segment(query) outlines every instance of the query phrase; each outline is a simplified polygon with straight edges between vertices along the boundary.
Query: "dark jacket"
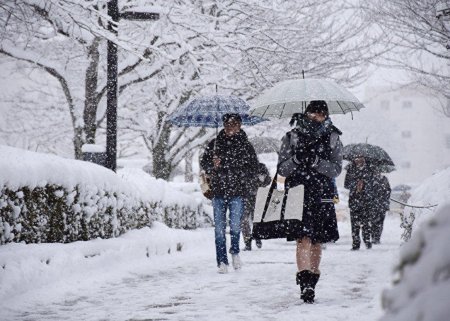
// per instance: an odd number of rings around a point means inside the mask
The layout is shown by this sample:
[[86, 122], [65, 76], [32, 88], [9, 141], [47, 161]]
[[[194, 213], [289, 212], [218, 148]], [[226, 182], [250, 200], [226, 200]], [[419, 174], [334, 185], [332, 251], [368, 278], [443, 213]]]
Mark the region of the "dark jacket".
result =
[[268, 169], [265, 164], [261, 163], [258, 163], [256, 170], [253, 174], [249, 175], [248, 182], [247, 181], [248, 193], [250, 195], [256, 195], [259, 187], [265, 187], [269, 185], [271, 183], [272, 179], [268, 170]]
[[312, 124], [307, 121], [297, 122], [297, 126], [283, 137], [278, 164], [278, 173], [286, 178], [286, 189], [302, 184], [304, 187], [304, 197], [302, 227], [291, 234], [288, 240], [309, 237], [313, 243], [335, 242], [339, 237], [337, 222], [333, 199], [336, 193], [334, 178], [340, 174], [342, 167], [342, 144], [339, 139], [340, 131], [332, 125], [331, 120], [327, 119], [325, 123]]
[[388, 180], [385, 176], [378, 174], [375, 178], [373, 185], [373, 195], [374, 205], [374, 210], [381, 212], [387, 212], [390, 208], [390, 200], [391, 188]]
[[[221, 130], [216, 138], [209, 143], [202, 157], [200, 164], [201, 168], [210, 176], [212, 192], [214, 196], [228, 197], [237, 196], [245, 196], [248, 192], [248, 181], [252, 173], [256, 173], [258, 161], [256, 153], [252, 145], [248, 140], [246, 133], [242, 130], [238, 133], [230, 137], [225, 134], [224, 130]], [[214, 168], [213, 159], [214, 154], [221, 159], [221, 164], [219, 168]]]
[[[286, 184], [291, 187], [296, 186], [301, 184], [305, 186], [305, 204], [320, 203], [326, 200], [332, 200], [335, 195], [335, 184], [333, 179], [340, 174], [342, 167], [342, 144], [339, 139], [340, 131], [330, 123], [331, 124], [314, 139], [306, 133], [304, 128], [298, 126], [286, 134], [282, 141], [282, 146], [280, 152], [278, 166], [278, 173], [283, 176], [287, 177]], [[309, 166], [296, 160], [296, 155], [299, 151], [307, 158], [314, 159]]]
[[[352, 162], [347, 168], [347, 172], [344, 183], [344, 187], [350, 191], [349, 196], [349, 206], [351, 210], [373, 210], [386, 212], [389, 208], [389, 201], [391, 190], [388, 179], [380, 174], [377, 170], [370, 165], [366, 165], [360, 168], [356, 167]], [[363, 184], [362, 190], [358, 193], [356, 190], [358, 180], [362, 180]]]

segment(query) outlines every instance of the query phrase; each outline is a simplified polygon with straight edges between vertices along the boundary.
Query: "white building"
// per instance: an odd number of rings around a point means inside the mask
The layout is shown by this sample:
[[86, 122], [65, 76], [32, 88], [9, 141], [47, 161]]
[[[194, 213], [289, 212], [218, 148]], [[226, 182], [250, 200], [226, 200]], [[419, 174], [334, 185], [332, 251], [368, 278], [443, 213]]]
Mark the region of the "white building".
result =
[[[392, 130], [388, 130], [383, 124], [379, 124], [379, 134], [385, 134], [385, 144], [396, 165], [397, 170], [388, 175], [392, 185], [403, 183], [418, 183], [435, 172], [450, 166], [450, 114], [443, 111], [449, 111], [445, 99], [435, 96], [425, 89], [418, 89], [410, 87], [392, 91], [385, 88], [377, 87], [373, 88], [366, 88], [367, 108], [381, 115], [387, 122], [394, 123]], [[383, 139], [377, 136], [380, 144]]]

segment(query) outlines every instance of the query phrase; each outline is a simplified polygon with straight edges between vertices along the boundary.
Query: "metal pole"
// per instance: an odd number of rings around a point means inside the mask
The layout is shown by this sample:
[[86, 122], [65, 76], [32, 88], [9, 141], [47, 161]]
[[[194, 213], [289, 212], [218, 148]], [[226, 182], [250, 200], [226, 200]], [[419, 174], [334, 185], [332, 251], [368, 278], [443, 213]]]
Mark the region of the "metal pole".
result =
[[[106, 111], [107, 115], [106, 144], [106, 158], [107, 168], [116, 171], [117, 143], [117, 68], [117, 45], [112, 41], [108, 39], [107, 46], [107, 107]], [[117, 0], [110, 0], [108, 3], [108, 14], [112, 21], [108, 22], [108, 30], [117, 36], [117, 24], [119, 20], [119, 13]]]
[[[107, 97], [106, 120], [107, 124], [106, 133], [106, 167], [116, 172], [117, 164], [117, 99], [118, 67], [117, 46], [114, 41], [108, 40], [107, 45]], [[111, 20], [108, 23], [108, 29], [115, 37], [118, 33], [118, 22], [121, 17], [125, 19], [138, 21], [159, 20], [159, 13], [143, 12], [125, 12], [119, 15], [118, 4], [117, 0], [109, 0], [107, 6], [108, 10], [108, 14]]]

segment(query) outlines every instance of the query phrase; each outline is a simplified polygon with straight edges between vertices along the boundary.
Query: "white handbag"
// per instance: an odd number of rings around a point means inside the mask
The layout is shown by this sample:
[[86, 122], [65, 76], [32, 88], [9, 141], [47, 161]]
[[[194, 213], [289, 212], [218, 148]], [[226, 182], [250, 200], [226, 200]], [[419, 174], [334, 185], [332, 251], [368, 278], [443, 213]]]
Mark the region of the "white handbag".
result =
[[257, 193], [255, 207], [253, 225], [253, 233], [255, 238], [267, 239], [274, 238], [283, 238], [288, 236], [301, 226], [303, 213], [304, 195], [304, 185], [299, 185], [295, 187], [287, 189], [284, 191], [278, 191], [273, 183], [272, 186], [259, 188]]

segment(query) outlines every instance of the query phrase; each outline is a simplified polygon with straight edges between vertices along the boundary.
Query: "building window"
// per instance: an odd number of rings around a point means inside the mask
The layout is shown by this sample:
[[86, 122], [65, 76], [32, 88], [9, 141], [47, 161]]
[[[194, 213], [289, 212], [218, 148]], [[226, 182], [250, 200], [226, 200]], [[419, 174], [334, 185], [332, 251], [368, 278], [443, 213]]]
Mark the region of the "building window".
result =
[[403, 162], [401, 164], [401, 168], [407, 169], [411, 168], [411, 163], [408, 161]]
[[401, 134], [402, 138], [411, 138], [412, 134], [411, 131], [402, 131]]
[[382, 100], [380, 103], [381, 109], [384, 110], [389, 110], [390, 105], [390, 101], [386, 100]]
[[447, 134], [445, 140], [447, 150], [448, 149], [450, 149], [450, 134]]
[[411, 109], [412, 107], [412, 102], [410, 101], [403, 101], [402, 106], [403, 109]]

